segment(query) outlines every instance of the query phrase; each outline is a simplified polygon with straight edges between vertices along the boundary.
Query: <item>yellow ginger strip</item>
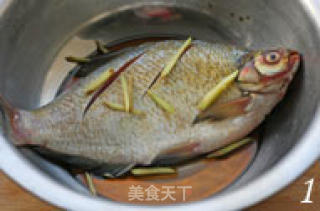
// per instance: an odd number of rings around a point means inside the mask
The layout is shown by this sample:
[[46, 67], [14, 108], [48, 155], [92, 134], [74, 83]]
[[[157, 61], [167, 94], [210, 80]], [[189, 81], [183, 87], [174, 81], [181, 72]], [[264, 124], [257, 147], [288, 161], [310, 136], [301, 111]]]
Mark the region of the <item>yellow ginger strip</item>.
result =
[[97, 50], [104, 54], [105, 54], [109, 51], [108, 50], [100, 40], [95, 40], [95, 43], [97, 47]]
[[225, 156], [234, 151], [247, 144], [252, 142], [256, 140], [256, 139], [249, 137], [248, 137], [236, 142], [231, 144], [212, 153], [208, 155], [207, 154], [207, 158], [217, 158]]
[[97, 194], [97, 192], [94, 185], [91, 175], [87, 172], [85, 172], [85, 178], [89, 189], [92, 195], [96, 196]]
[[[104, 102], [104, 105], [110, 109], [117, 111], [126, 112], [125, 109], [125, 107], [123, 105], [115, 103], [108, 102]], [[143, 112], [135, 109], [131, 111], [133, 114], [138, 115], [142, 115], [143, 113]]]
[[98, 77], [86, 86], [85, 90], [86, 94], [89, 94], [93, 92], [103, 85], [103, 83], [109, 79], [114, 73], [114, 69], [112, 68], [110, 68], [105, 71]]
[[191, 45], [192, 39], [193, 38], [189, 37], [180, 48], [177, 53], [173, 56], [169, 62], [162, 71], [161, 74], [161, 78], [162, 78], [169, 74], [176, 64], [178, 60], [190, 45]]
[[175, 110], [173, 106], [168, 103], [164, 100], [160, 98], [160, 97], [153, 93], [149, 90], [148, 92], [147, 90], [147, 93], [153, 101], [165, 111], [169, 113], [174, 113]]
[[133, 77], [129, 77], [128, 82], [128, 87], [129, 103], [129, 110], [131, 113], [134, 109], [134, 103], [133, 99], [134, 99], [133, 93], [134, 85], [134, 81]]
[[86, 63], [90, 62], [90, 59], [82, 57], [81, 57], [67, 56], [69, 57], [65, 57], [65, 58], [68, 62], [79, 63]]
[[176, 172], [177, 171], [173, 168], [167, 167], [151, 167], [147, 168], [135, 168], [131, 170], [131, 173], [136, 176], [152, 175], [167, 174], [175, 174]]
[[236, 78], [238, 74], [238, 71], [236, 71], [226, 77], [221, 81], [213, 88], [208, 92], [200, 102], [197, 107], [198, 107], [198, 109], [202, 111], [209, 107], [221, 94], [221, 93], [229, 87], [233, 83]]
[[[121, 82], [123, 91], [124, 103], [125, 110], [126, 112], [130, 112], [132, 110], [132, 106], [133, 107], [131, 102], [132, 96], [131, 97], [132, 91], [132, 84], [128, 84], [128, 83], [125, 77], [122, 74], [121, 78]], [[131, 79], [130, 81], [132, 82]]]
[[113, 110], [120, 111], [125, 111], [125, 109], [123, 105], [115, 103], [108, 102], [104, 102], [104, 105]]
[[138, 115], [144, 115], [144, 112], [143, 112], [139, 110], [136, 110], [136, 109], [132, 111], [133, 114]]

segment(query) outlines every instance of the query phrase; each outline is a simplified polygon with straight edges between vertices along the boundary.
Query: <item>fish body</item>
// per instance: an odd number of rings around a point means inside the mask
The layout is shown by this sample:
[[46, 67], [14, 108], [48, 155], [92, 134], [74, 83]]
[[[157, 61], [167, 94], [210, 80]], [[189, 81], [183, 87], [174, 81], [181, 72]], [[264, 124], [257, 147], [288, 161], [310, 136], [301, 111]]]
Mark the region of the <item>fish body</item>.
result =
[[[297, 52], [284, 49], [280, 49], [268, 51], [251, 51], [233, 46], [197, 41], [193, 41], [191, 47], [183, 54], [169, 74], [164, 78], [159, 79], [149, 91], [155, 94], [175, 108], [174, 112], [170, 113], [162, 109], [145, 93], [152, 82], [178, 50], [184, 41], [172, 40], [157, 42], [151, 42], [129, 48], [122, 54], [113, 59], [85, 78], [79, 80], [76, 84], [47, 105], [31, 111], [16, 109], [2, 102], [7, 118], [7, 135], [17, 146], [38, 146], [70, 156], [77, 156], [103, 163], [134, 166], [138, 164], [147, 165], [152, 164], [156, 159], [169, 157], [191, 157], [210, 152], [243, 138], [259, 125], [265, 117], [283, 97], [290, 82], [298, 66], [300, 58]], [[83, 115], [93, 95], [86, 93], [87, 85], [98, 78], [104, 71], [112, 68], [116, 70], [120, 68], [133, 57], [137, 59], [122, 72], [120, 76], [133, 81], [132, 92], [132, 100], [134, 109], [140, 112], [139, 114], [114, 110], [106, 106], [106, 102], [125, 105], [121, 77], [114, 80], [112, 84], [102, 93]], [[236, 81], [208, 108], [200, 112], [197, 105], [209, 90], [234, 71], [239, 71]], [[201, 119], [194, 125], [195, 118]]]

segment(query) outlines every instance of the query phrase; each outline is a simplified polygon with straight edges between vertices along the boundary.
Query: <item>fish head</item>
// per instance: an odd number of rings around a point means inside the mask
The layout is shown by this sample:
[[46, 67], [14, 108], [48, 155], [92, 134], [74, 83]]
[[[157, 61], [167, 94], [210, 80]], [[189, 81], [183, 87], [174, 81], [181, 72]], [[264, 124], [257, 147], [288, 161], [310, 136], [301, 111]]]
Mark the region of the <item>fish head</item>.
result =
[[241, 90], [249, 92], [266, 93], [270, 93], [281, 92], [285, 91], [287, 87], [292, 80], [299, 66], [301, 57], [297, 51], [283, 48], [270, 50], [260, 51], [256, 51], [248, 54], [242, 63], [239, 69], [239, 74], [237, 80], [239, 86]]

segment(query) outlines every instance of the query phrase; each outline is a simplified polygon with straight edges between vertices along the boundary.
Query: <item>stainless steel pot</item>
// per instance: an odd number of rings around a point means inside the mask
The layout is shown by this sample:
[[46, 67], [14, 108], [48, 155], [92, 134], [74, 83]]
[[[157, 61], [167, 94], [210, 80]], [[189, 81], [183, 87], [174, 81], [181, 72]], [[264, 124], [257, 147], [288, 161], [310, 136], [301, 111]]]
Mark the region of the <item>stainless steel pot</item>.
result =
[[[184, 34], [207, 40], [232, 43], [250, 48], [268, 48], [281, 45], [299, 50], [304, 55], [304, 65], [292, 85], [286, 98], [266, 121], [264, 139], [253, 163], [243, 176], [224, 191], [203, 201], [173, 206], [165, 206], [165, 210], [199, 210], [231, 210], [244, 208], [266, 198], [287, 185], [295, 179], [315, 161], [320, 153], [320, 114], [318, 109], [320, 96], [319, 88], [320, 84], [319, 58], [320, 52], [320, 2], [316, 0], [227, 0], [70, 0], [66, 1], [54, 0], [30, 0], [26, 1], [10, 0], [0, 0], [0, 93], [16, 105], [25, 108], [32, 108], [51, 99], [68, 67], [59, 61], [58, 53], [65, 46], [63, 52], [88, 54], [90, 47], [85, 40], [100, 39], [107, 41], [130, 35], [146, 33], [157, 33]], [[140, 210], [164, 209], [163, 207], [137, 206], [117, 203], [104, 199], [91, 197], [81, 185], [61, 169], [27, 151], [19, 151], [7, 140], [0, 136], [0, 166], [14, 180], [38, 196], [58, 206], [75, 210]], [[167, 15], [155, 15], [155, 9], [167, 11]]]

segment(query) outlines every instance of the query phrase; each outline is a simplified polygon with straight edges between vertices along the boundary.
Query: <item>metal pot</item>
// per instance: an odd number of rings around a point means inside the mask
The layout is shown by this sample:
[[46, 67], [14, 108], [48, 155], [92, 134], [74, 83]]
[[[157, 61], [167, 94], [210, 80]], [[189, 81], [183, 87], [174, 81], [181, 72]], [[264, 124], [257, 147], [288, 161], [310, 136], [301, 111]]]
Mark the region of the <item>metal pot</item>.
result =
[[[26, 1], [10, 0], [0, 0], [0, 93], [17, 106], [24, 108], [32, 108], [49, 101], [53, 96], [68, 68], [55, 60], [64, 45], [64, 52], [81, 52], [85, 55], [91, 46], [70, 44], [74, 39], [82, 40], [101, 39], [107, 41], [136, 34], [149, 33], [166, 33], [192, 35], [199, 39], [231, 43], [251, 48], [268, 48], [281, 45], [298, 50], [304, 55], [304, 64], [292, 85], [285, 100], [281, 103], [265, 123], [265, 136], [257, 155], [252, 164], [243, 176], [222, 192], [205, 200], [184, 205], [166, 206], [165, 210], [196, 210], [200, 209], [211, 210], [241, 209], [262, 200], [283, 188], [295, 179], [315, 161], [320, 153], [320, 114], [318, 108], [320, 96], [319, 88], [320, 74], [319, 68], [320, 42], [320, 2], [316, 0], [260, 0], [256, 1], [246, 0], [127, 0], [70, 0], [66, 1], [54, 0], [30, 0]], [[81, 185], [61, 169], [27, 151], [19, 151], [6, 139], [0, 136], [0, 166], [14, 180], [38, 196], [58, 206], [75, 210], [142, 210], [163, 209], [163, 207], [137, 206], [117, 203], [104, 199], [91, 197]], [[157, 10], [166, 11], [165, 14], [153, 12]]]

